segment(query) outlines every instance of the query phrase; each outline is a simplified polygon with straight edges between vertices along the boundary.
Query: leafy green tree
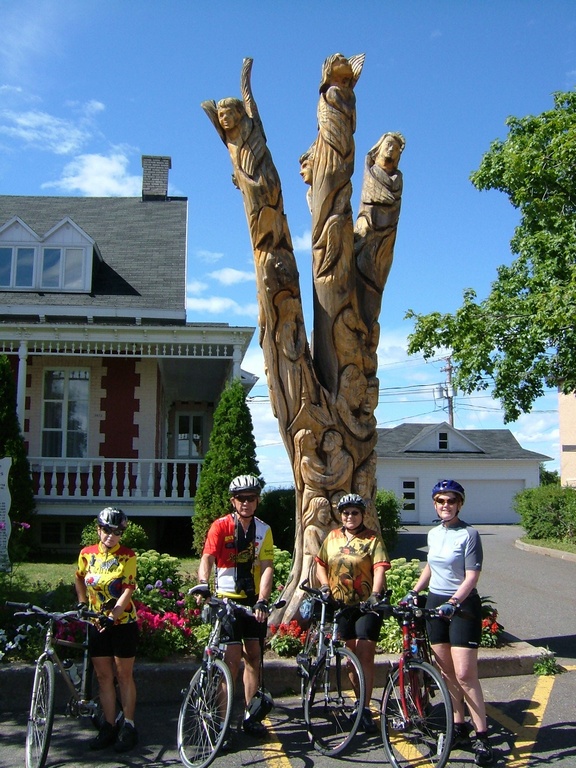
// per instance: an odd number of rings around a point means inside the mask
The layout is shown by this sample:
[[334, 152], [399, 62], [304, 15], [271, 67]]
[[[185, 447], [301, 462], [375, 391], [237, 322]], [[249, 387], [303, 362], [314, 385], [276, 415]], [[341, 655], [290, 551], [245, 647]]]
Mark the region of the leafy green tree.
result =
[[517, 256], [509, 266], [500, 266], [487, 298], [480, 302], [471, 288], [464, 292], [462, 306], [453, 314], [432, 313], [421, 316], [410, 310], [406, 316], [416, 320], [414, 332], [409, 337], [409, 353], [421, 352], [427, 359], [440, 350], [451, 350], [456, 388], [467, 393], [492, 387], [492, 395], [501, 401], [506, 422], [516, 420], [521, 413], [530, 411], [535, 399], [542, 395], [546, 387], [558, 387], [566, 394], [576, 391], [576, 173], [576, 90], [554, 94], [554, 108], [539, 115], [507, 119], [509, 133], [505, 141], [494, 141], [471, 180], [479, 190], [497, 189], [507, 194], [512, 205], [521, 212], [521, 220], [511, 241], [511, 251]]
[[395, 495], [391, 490], [381, 489], [377, 491], [374, 502], [377, 515], [380, 525], [382, 537], [389, 555], [393, 550], [397, 543], [398, 539], [398, 533], [401, 526], [402, 500]]
[[271, 529], [275, 546], [292, 554], [294, 550], [296, 506], [296, 495], [294, 487], [268, 490], [263, 494], [257, 510], [258, 517], [268, 524]]
[[193, 549], [200, 555], [207, 532], [212, 522], [230, 510], [228, 488], [233, 477], [242, 474], [251, 474], [259, 477], [259, 472], [251, 414], [247, 405], [245, 392], [240, 380], [235, 380], [223, 392], [214, 414], [214, 421], [209, 443], [195, 497], [195, 513], [192, 520], [193, 528]]
[[548, 485], [560, 485], [561, 479], [558, 470], [550, 470], [546, 469], [545, 465], [541, 463], [539, 466], [539, 480], [541, 486]]
[[10, 517], [12, 525], [12, 532], [8, 549], [11, 562], [23, 560], [28, 549], [30, 536], [30, 527], [35, 510], [35, 505], [29, 464], [25, 446], [17, 416], [16, 405], [16, 390], [13, 373], [8, 358], [4, 355], [0, 355], [0, 458], [11, 457], [12, 463], [8, 481], [8, 485], [11, 496]]

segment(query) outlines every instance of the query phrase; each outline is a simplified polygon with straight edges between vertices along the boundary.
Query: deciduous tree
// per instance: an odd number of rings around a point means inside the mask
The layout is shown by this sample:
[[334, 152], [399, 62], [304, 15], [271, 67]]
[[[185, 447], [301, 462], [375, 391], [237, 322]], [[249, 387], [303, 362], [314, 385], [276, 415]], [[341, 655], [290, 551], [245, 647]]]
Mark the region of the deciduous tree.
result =
[[479, 302], [473, 288], [465, 290], [461, 307], [454, 314], [418, 314], [411, 310], [406, 315], [416, 320], [414, 332], [410, 335], [408, 351], [412, 354], [420, 351], [427, 359], [441, 350], [451, 350], [455, 386], [465, 393], [491, 388], [493, 396], [501, 401], [506, 422], [515, 421], [521, 413], [530, 411], [536, 398], [542, 395], [547, 387], [558, 387], [566, 394], [576, 389], [576, 92], [555, 93], [553, 109], [536, 116], [511, 117], [506, 121], [509, 131], [507, 139], [494, 141], [471, 180], [479, 190], [497, 189], [507, 194], [511, 204], [521, 212], [521, 219], [511, 241], [511, 251], [517, 256], [510, 265], [500, 266], [487, 298]]

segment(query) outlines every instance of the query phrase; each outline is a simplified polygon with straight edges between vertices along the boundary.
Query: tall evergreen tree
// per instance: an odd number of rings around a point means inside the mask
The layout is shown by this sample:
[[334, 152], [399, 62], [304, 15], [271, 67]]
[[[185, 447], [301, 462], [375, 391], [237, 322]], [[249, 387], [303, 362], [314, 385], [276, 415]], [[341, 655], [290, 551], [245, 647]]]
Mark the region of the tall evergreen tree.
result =
[[245, 392], [240, 380], [236, 380], [224, 390], [214, 414], [214, 421], [208, 450], [206, 454], [195, 498], [195, 513], [193, 519], [193, 548], [200, 555], [207, 532], [212, 522], [230, 510], [228, 488], [233, 477], [242, 474], [259, 475], [252, 419], [246, 400]]
[[[0, 355], [0, 458], [11, 457], [12, 463], [8, 481], [8, 486], [11, 496], [10, 517], [13, 527], [12, 536], [9, 542], [9, 556], [12, 561], [19, 559], [23, 550], [17, 544], [21, 545], [28, 537], [22, 527], [26, 528], [30, 525], [35, 509], [35, 505], [29, 464], [25, 446], [17, 416], [16, 405], [16, 390], [13, 372], [6, 355]], [[21, 527], [18, 531], [16, 523]]]

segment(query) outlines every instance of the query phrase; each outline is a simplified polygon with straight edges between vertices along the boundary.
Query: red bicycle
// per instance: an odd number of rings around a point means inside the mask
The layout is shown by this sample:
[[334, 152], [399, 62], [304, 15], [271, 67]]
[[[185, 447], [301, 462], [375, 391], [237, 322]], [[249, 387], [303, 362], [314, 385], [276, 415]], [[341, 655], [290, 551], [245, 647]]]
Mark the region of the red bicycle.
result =
[[398, 664], [390, 674], [384, 692], [381, 705], [381, 728], [385, 752], [392, 768], [445, 768], [450, 755], [453, 730], [453, 711], [449, 691], [439, 670], [433, 665], [429, 641], [426, 631], [425, 618], [444, 620], [436, 609], [427, 609], [419, 605], [403, 604], [394, 607], [385, 602], [381, 606], [381, 612], [393, 616], [400, 622], [402, 631], [402, 651]]

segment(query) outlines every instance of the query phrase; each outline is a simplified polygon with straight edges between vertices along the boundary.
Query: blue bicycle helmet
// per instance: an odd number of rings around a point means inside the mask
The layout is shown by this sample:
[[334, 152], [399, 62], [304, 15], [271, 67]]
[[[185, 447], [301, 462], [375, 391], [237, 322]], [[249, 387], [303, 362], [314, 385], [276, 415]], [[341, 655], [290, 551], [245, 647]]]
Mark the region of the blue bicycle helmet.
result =
[[351, 506], [357, 507], [363, 511], [366, 509], [366, 504], [363, 498], [359, 494], [351, 493], [343, 496], [338, 503], [337, 507], [340, 512], [344, 509]]
[[433, 500], [440, 493], [450, 492], [459, 495], [464, 503], [465, 499], [465, 491], [462, 485], [460, 485], [457, 481], [451, 480], [441, 480], [436, 484], [432, 490], [432, 496]]

